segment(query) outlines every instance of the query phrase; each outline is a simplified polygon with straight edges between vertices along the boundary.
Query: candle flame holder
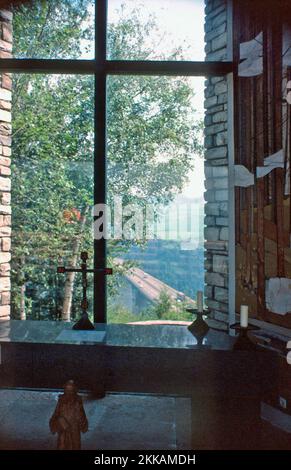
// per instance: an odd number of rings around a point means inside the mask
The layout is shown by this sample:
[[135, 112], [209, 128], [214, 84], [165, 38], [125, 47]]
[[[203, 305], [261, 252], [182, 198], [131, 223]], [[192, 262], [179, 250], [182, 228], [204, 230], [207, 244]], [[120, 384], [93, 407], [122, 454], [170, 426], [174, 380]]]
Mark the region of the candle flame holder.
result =
[[254, 325], [249, 325], [246, 327], [242, 327], [239, 322], [234, 324], [230, 325], [229, 329], [235, 329], [238, 333], [238, 337], [237, 335], [236, 340], [233, 346], [233, 350], [248, 351], [253, 351], [257, 350], [257, 346], [255, 342], [249, 337], [249, 333], [250, 331], [259, 330], [260, 328]]
[[200, 312], [196, 309], [192, 308], [187, 308], [186, 311], [196, 315], [196, 319], [188, 326], [188, 329], [195, 338], [196, 338], [197, 342], [197, 347], [199, 347], [203, 346], [203, 341], [208, 332], [210, 328], [203, 318], [203, 316], [207, 316], [209, 312], [206, 310], [202, 310], [204, 311]]

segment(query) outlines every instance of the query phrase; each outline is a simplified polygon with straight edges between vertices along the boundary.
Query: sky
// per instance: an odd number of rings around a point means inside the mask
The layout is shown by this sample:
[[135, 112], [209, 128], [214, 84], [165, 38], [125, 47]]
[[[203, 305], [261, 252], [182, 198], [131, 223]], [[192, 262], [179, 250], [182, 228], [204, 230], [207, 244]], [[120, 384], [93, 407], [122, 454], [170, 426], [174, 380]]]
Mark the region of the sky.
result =
[[[159, 49], [155, 49], [156, 59], [159, 53], [166, 54], [178, 46], [182, 47], [185, 60], [204, 60], [204, 0], [108, 0], [108, 21], [113, 23], [118, 20], [118, 11], [122, 5], [126, 5], [126, 11], [129, 12], [133, 9], [139, 7], [141, 20], [146, 22], [151, 13], [155, 16], [158, 27], [158, 34], [163, 36], [163, 41], [158, 45]], [[195, 198], [203, 198], [204, 188], [204, 163], [203, 158], [196, 157], [195, 160], [195, 170], [189, 174], [189, 182], [184, 188], [182, 194], [178, 197]], [[197, 112], [196, 118], [203, 118], [204, 114], [204, 77], [189, 77], [188, 80], [195, 93], [193, 101], [194, 106]], [[157, 37], [153, 36], [147, 38], [148, 44], [157, 42]]]

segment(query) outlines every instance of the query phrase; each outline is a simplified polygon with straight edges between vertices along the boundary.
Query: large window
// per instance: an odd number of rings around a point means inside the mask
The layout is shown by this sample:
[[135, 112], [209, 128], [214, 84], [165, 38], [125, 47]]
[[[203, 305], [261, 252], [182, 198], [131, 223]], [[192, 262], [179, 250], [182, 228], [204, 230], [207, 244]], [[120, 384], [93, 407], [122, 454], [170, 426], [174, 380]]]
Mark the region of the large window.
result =
[[13, 216], [12, 233], [13, 250], [12, 268], [13, 316], [19, 318], [69, 320], [79, 316], [80, 286], [78, 275], [57, 276], [56, 271], [57, 264], [77, 265], [80, 251], [88, 250], [90, 263], [96, 268], [113, 267], [114, 275], [106, 279], [103, 273], [95, 273], [88, 292], [90, 316], [97, 322], [111, 321], [121, 322], [160, 319], [187, 320], [186, 305], [195, 304], [196, 290], [203, 290], [203, 99], [205, 75], [225, 75], [233, 67], [229, 62], [204, 62], [204, 2], [200, 0], [89, 1], [85, 0], [63, 1], [48, 0], [17, 8], [14, 13], [14, 34], [13, 59], [0, 59], [0, 71], [13, 72], [12, 205]]

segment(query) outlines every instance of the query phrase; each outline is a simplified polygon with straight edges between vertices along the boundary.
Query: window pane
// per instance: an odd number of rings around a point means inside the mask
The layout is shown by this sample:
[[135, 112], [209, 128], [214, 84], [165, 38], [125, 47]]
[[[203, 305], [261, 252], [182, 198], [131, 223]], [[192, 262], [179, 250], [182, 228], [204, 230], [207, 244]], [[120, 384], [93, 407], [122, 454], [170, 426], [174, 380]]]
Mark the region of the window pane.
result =
[[110, 210], [110, 226], [108, 234], [108, 260], [114, 268], [114, 275], [108, 279], [108, 322], [117, 322], [157, 320], [188, 320], [192, 318], [185, 310], [186, 306], [196, 305], [196, 291], [203, 290], [204, 280], [203, 218], [204, 214], [204, 167], [202, 146], [204, 79], [198, 78], [174, 77], [115, 76], [108, 79], [108, 102], [107, 133], [108, 137], [107, 200]]
[[[93, 114], [94, 78], [90, 76], [58, 75], [21, 75], [13, 74], [12, 110], [12, 247], [12, 317], [27, 319], [67, 319], [80, 316], [81, 283], [77, 275], [57, 274], [57, 265], [80, 265], [80, 251], [89, 251], [89, 260], [93, 259], [92, 247], [91, 208], [93, 201]], [[92, 290], [88, 294], [88, 298], [92, 298]], [[90, 313], [92, 313], [92, 302], [90, 302]]]
[[205, 60], [204, 43], [204, 0], [146, 0], [139, 2], [132, 0], [109, 0], [108, 5], [108, 55], [109, 59], [140, 60], [192, 60], [201, 61]]
[[26, 4], [15, 7], [13, 14], [13, 57], [18, 58], [59, 59], [90, 59], [94, 58], [94, 2], [91, 0], [35, 0]]

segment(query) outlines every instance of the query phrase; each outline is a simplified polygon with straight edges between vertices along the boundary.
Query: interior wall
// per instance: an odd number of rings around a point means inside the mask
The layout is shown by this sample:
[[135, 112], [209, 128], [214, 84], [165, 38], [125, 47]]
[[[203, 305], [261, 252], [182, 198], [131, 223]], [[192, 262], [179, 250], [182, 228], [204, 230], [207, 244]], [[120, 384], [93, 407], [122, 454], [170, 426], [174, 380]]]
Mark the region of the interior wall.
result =
[[[290, 140], [291, 105], [286, 100], [286, 86], [291, 77], [291, 59], [289, 50], [291, 46], [291, 31], [287, 5], [284, 0], [277, 0], [276, 5], [269, 3], [267, 9], [265, 1], [257, 0], [256, 2], [246, 1], [235, 2], [234, 52], [235, 63], [239, 64], [238, 76], [235, 85], [235, 114], [236, 118], [235, 135], [236, 146], [235, 153], [235, 164], [253, 177], [253, 181], [241, 183], [236, 188], [236, 309], [238, 313], [240, 304], [249, 305], [251, 315], [254, 319], [291, 329], [291, 244], [290, 165], [291, 161]], [[246, 43], [253, 44], [253, 50], [249, 49], [247, 58], [249, 65], [247, 74], [242, 65], [242, 49]]]
[[[1, 85], [0, 86], [0, 319], [9, 319], [10, 315], [10, 271], [11, 249], [11, 182], [10, 178], [11, 172], [10, 168], [11, 162], [11, 136], [12, 132], [11, 119], [11, 97], [12, 83], [11, 74], [3, 73], [0, 76]], [[12, 14], [10, 11], [1, 9], [0, 14], [0, 58], [10, 58], [12, 51]]]
[[[229, 227], [229, 197], [228, 166], [229, 162], [228, 147], [228, 92], [227, 77], [212, 77], [205, 81], [205, 138], [204, 142], [205, 148], [205, 215], [205, 291], [206, 303], [213, 318], [223, 321], [227, 321], [228, 307], [228, 253]], [[206, 6], [205, 10], [206, 18], [205, 26], [206, 60], [211, 61], [223, 61], [228, 59], [229, 43], [228, 18], [228, 0], [206, 0]]]

